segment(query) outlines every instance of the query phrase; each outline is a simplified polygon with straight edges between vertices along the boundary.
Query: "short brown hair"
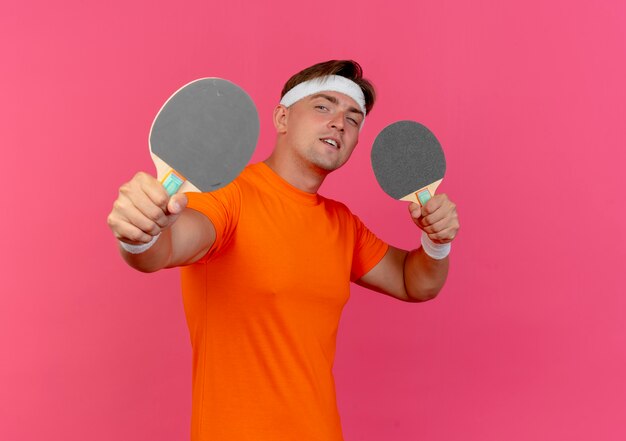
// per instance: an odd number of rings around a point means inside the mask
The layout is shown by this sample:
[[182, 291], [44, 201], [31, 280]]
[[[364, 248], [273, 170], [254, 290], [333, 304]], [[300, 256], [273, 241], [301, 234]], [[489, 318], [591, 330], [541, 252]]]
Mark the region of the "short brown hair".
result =
[[281, 93], [281, 98], [290, 90], [297, 85], [305, 81], [324, 76], [333, 75], [337, 75], [345, 77], [356, 83], [362, 90], [364, 95], [366, 112], [369, 114], [373, 108], [376, 96], [374, 87], [371, 82], [364, 78], [361, 66], [356, 62], [352, 60], [331, 60], [325, 62], [319, 63], [309, 67], [293, 75], [285, 84]]

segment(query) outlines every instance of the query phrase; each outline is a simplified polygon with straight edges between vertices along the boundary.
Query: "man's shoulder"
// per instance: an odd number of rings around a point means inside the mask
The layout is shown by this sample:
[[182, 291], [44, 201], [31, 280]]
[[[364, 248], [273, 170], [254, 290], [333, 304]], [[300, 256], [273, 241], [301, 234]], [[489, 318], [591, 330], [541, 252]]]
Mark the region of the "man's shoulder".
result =
[[241, 186], [241, 185], [245, 186], [250, 185], [255, 187], [260, 185], [263, 176], [261, 163], [251, 163], [246, 166], [241, 172], [234, 180], [233, 182]]
[[351, 211], [347, 205], [347, 204], [341, 201], [334, 199], [321, 195], [317, 194], [322, 202], [329, 207], [330, 207], [336, 210], [339, 210], [351, 213]]
[[352, 223], [355, 219], [358, 220], [358, 216], [356, 216], [346, 203], [338, 200], [319, 195], [319, 197], [327, 212], [335, 216], [338, 216], [344, 220]]

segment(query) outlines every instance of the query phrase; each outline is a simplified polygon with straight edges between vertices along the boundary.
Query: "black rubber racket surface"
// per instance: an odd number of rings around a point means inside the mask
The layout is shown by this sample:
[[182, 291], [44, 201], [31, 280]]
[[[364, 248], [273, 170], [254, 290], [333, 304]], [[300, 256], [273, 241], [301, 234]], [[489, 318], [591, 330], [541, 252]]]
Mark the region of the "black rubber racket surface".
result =
[[202, 78], [187, 84], [173, 94], [165, 103], [157, 115], [151, 127], [149, 138], [150, 151], [157, 170], [157, 177], [163, 184], [170, 195], [178, 191], [198, 191], [207, 192], [222, 188], [236, 178], [249, 161], [255, 149], [259, 131], [259, 120], [256, 108], [248, 94], [232, 82], [217, 78]]
[[376, 138], [371, 151], [371, 160], [374, 173], [379, 184], [386, 193], [395, 199], [416, 202], [423, 205], [430, 199], [443, 179], [446, 169], [446, 161], [443, 151], [439, 142], [432, 132], [422, 124], [412, 121], [398, 121], [388, 126], [381, 131]]

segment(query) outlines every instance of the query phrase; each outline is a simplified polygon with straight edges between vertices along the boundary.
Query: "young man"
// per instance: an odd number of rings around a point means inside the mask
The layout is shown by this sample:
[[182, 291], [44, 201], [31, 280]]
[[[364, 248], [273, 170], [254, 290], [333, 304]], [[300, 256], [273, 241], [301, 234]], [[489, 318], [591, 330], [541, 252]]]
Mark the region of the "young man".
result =
[[410, 203], [410, 215], [422, 232], [422, 247], [409, 252], [389, 246], [372, 234], [344, 204], [321, 197], [317, 192], [327, 175], [342, 166], [349, 158], [357, 143], [360, 130], [375, 101], [374, 88], [362, 76], [360, 65], [352, 61], [331, 61], [315, 65], [293, 76], [284, 87], [280, 104], [274, 108], [273, 119], [277, 134], [275, 149], [266, 161], [249, 166], [233, 183], [215, 192], [168, 195], [158, 181], [142, 172], [122, 187], [107, 221], [120, 243], [120, 252], [128, 264], [141, 271], [149, 272], [182, 265], [183, 298], [193, 349], [192, 440], [270, 440], [329, 441], [342, 440], [332, 372], [337, 328], [342, 309], [348, 298], [350, 281], [405, 301], [418, 302], [435, 298], [447, 278], [449, 245], [460, 228], [455, 206], [445, 195], [436, 195], [423, 207]]

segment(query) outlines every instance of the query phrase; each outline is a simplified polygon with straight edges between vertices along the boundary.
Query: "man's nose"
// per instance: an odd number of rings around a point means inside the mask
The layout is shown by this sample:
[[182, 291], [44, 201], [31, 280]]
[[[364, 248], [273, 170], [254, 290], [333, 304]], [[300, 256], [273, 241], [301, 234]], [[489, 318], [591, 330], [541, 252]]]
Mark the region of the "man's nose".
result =
[[330, 122], [331, 127], [335, 128], [338, 130], [343, 131], [345, 120], [344, 122], [345, 117], [343, 113], [344, 112], [338, 112], [338, 113], [334, 115]]

